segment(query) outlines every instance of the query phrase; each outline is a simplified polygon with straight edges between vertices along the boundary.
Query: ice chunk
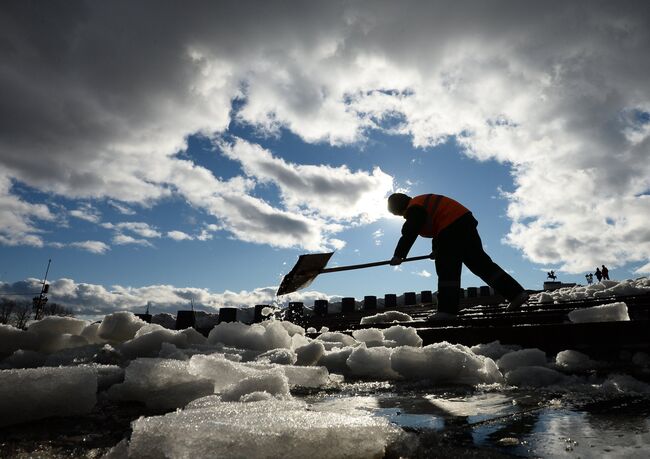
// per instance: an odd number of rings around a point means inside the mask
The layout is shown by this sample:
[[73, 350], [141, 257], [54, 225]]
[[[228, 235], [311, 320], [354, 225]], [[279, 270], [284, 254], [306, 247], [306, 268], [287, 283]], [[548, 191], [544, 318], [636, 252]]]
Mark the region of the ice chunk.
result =
[[193, 328], [187, 328], [180, 331], [180, 334], [185, 336], [187, 339], [187, 343], [189, 346], [200, 345], [205, 345], [207, 342], [207, 338], [203, 335]]
[[224, 322], [218, 325], [211, 330], [208, 337], [208, 343], [214, 344], [221, 343], [227, 346], [231, 346], [246, 349], [265, 351], [277, 348], [291, 348], [291, 339], [290, 335], [280, 321], [271, 320], [258, 324], [248, 325], [238, 322]]
[[514, 345], [502, 345], [499, 340], [498, 340], [485, 344], [479, 344], [471, 347], [470, 349], [476, 354], [485, 356], [490, 358], [496, 361], [501, 357], [506, 354], [513, 351], [520, 350], [522, 346]]
[[150, 358], [141, 358], [131, 362], [126, 369], [124, 383], [112, 386], [108, 391], [109, 398], [113, 400], [130, 400], [144, 402], [149, 408], [158, 409], [169, 409], [183, 407], [190, 401], [200, 397], [214, 393], [214, 385], [212, 381], [190, 374], [188, 367], [188, 362], [168, 359]]
[[630, 321], [626, 304], [623, 302], [616, 302], [603, 305], [600, 305], [584, 309], [578, 309], [571, 311], [568, 315], [571, 322], [575, 323], [598, 322], [625, 321]]
[[308, 344], [300, 347], [295, 350], [297, 356], [296, 365], [308, 366], [316, 364], [325, 352], [325, 348], [322, 342], [314, 340]]
[[355, 339], [350, 336], [343, 333], [337, 332], [325, 332], [318, 336], [316, 340], [322, 341], [326, 349], [330, 350], [335, 347], [341, 347], [357, 345], [358, 343]]
[[272, 395], [277, 398], [290, 398], [288, 379], [283, 372], [277, 369], [265, 371], [260, 371], [240, 381], [223, 391], [221, 400], [233, 402], [240, 401], [246, 395], [257, 392], [265, 392]]
[[180, 347], [187, 347], [187, 335], [183, 334], [179, 331], [169, 330], [156, 325], [158, 328], [143, 334], [137, 334], [146, 327], [142, 327], [136, 334], [136, 337], [117, 347], [127, 359], [133, 359], [139, 357], [156, 357], [159, 353], [161, 349], [162, 343], [170, 343]]
[[430, 380], [433, 384], [444, 383], [450, 383], [474, 385], [482, 383], [493, 383], [503, 381], [502, 376], [493, 360], [473, 353], [468, 347], [458, 344], [453, 345], [446, 342], [442, 342], [419, 348], [404, 346], [394, 349], [391, 356], [391, 368], [407, 379], [420, 380]]
[[134, 338], [136, 333], [139, 329], [148, 324], [130, 312], [124, 311], [120, 311], [105, 316], [102, 321], [98, 330], [98, 335], [100, 338], [113, 343], [124, 342]]
[[388, 312], [380, 313], [374, 315], [361, 318], [361, 324], [374, 324], [379, 323], [402, 322], [410, 322], [413, 320], [411, 316], [405, 313], [397, 311], [386, 311]]
[[188, 366], [188, 371], [195, 376], [210, 380], [213, 384], [213, 390], [218, 393], [235, 383], [254, 374], [257, 370], [229, 360], [223, 354], [213, 354], [211, 355], [195, 355], [190, 358]]
[[374, 347], [369, 349], [363, 344], [355, 348], [346, 362], [347, 365], [350, 369], [350, 373], [355, 376], [372, 378], [377, 379], [396, 379], [401, 377], [391, 367], [391, 356], [392, 350], [385, 347]]
[[347, 360], [355, 348], [351, 346], [341, 348], [338, 347], [333, 350], [325, 352], [318, 362], [318, 365], [325, 366], [328, 370], [330, 372], [344, 375], [349, 374], [350, 369], [347, 365]]
[[129, 457], [165, 457], [169, 458], [206, 457], [235, 458], [282, 457], [287, 459], [308, 457], [319, 458], [376, 458], [384, 456], [387, 446], [401, 436], [401, 429], [391, 425], [386, 419], [366, 413], [341, 413], [308, 411], [305, 403], [275, 399], [248, 403], [213, 402], [208, 408], [187, 409], [162, 416], [141, 418], [134, 422], [129, 451]]
[[573, 350], [566, 350], [558, 353], [555, 360], [557, 366], [560, 368], [569, 372], [583, 372], [597, 368], [598, 363], [592, 360], [586, 355], [580, 352]]
[[606, 392], [615, 394], [628, 393], [650, 394], [650, 384], [638, 380], [631, 376], [617, 374], [619, 375], [610, 375], [604, 383], [602, 384], [601, 389]]
[[10, 325], [0, 324], [0, 358], [8, 356], [12, 354], [17, 350], [21, 349], [26, 350], [35, 350], [37, 346], [37, 334], [19, 329]]
[[516, 368], [526, 366], [545, 366], [547, 362], [545, 353], [539, 349], [535, 348], [528, 348], [504, 354], [497, 362], [498, 367], [505, 372], [510, 371]]
[[541, 366], [522, 366], [506, 373], [505, 378], [508, 384], [519, 386], [542, 387], [562, 383], [566, 378], [563, 374], [555, 370]]
[[288, 349], [280, 348], [267, 351], [259, 355], [256, 359], [258, 362], [278, 364], [287, 365], [291, 365], [296, 363], [297, 359], [296, 353]]
[[78, 319], [71, 317], [49, 316], [42, 319], [42, 320], [30, 322], [27, 330], [38, 335], [46, 334], [53, 335], [67, 334], [74, 335], [80, 335], [89, 322], [84, 320]]
[[308, 338], [303, 335], [298, 334], [294, 334], [291, 338], [291, 346], [290, 348], [295, 351], [298, 348], [308, 344], [312, 341]]
[[99, 337], [98, 334], [100, 323], [91, 323], [85, 327], [82, 331], [80, 335], [86, 339], [89, 344], [104, 344], [106, 341]]
[[54, 353], [58, 351], [86, 346], [90, 343], [83, 337], [78, 335], [64, 334], [59, 335], [50, 333], [43, 333], [38, 335], [38, 350], [45, 353]]
[[243, 364], [249, 368], [263, 371], [267, 371], [273, 369], [280, 369], [288, 379], [289, 386], [312, 387], [321, 387], [327, 384], [329, 380], [329, 373], [327, 369], [321, 366], [317, 367], [302, 367], [287, 365], [276, 365], [252, 363]]
[[47, 355], [39, 352], [19, 349], [2, 361], [0, 368], [9, 369], [34, 368], [42, 366], [45, 362]]
[[397, 346], [405, 346], [422, 347], [423, 342], [417, 333], [417, 329], [410, 327], [405, 327], [401, 325], [394, 325], [382, 331], [386, 340], [393, 341], [395, 342]]
[[305, 332], [304, 328], [291, 322], [287, 321], [278, 321], [283, 327], [288, 332], [289, 336], [293, 336], [297, 334], [299, 335], [303, 335], [304, 337]]
[[124, 382], [125, 371], [122, 367], [115, 365], [90, 364], [88, 365], [80, 365], [80, 367], [94, 370], [97, 376], [98, 391], [103, 391], [116, 384]]
[[96, 372], [89, 368], [75, 367], [69, 368], [49, 368], [1, 370], [0, 376], [0, 426], [8, 425], [55, 416], [67, 416], [82, 415], [90, 412], [96, 403], [97, 379]]
[[367, 329], [362, 329], [353, 331], [352, 335], [355, 340], [365, 343], [368, 347], [377, 346], [381, 346], [385, 339], [383, 332], [379, 329], [373, 328], [369, 328]]

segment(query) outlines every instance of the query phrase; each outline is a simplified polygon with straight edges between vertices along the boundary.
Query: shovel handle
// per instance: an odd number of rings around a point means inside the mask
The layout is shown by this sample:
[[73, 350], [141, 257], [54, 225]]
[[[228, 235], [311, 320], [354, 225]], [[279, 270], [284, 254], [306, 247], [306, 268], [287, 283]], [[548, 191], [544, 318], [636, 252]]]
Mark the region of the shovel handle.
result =
[[[369, 263], [337, 267], [329, 268], [322, 269], [319, 273], [324, 273], [335, 272], [365, 268], [386, 265], [390, 264], [390, 260]], [[418, 256], [409, 258], [405, 258], [402, 262], [407, 262], [427, 259], [431, 259], [431, 255], [425, 255], [423, 256]]]

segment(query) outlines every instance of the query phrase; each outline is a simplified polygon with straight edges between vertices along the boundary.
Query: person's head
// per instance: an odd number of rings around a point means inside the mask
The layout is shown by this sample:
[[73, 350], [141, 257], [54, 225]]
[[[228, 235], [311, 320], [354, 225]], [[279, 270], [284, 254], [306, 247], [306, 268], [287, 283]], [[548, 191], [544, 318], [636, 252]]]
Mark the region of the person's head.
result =
[[394, 193], [389, 196], [388, 201], [388, 211], [395, 215], [403, 216], [406, 210], [411, 199], [411, 197], [405, 194], [401, 193]]

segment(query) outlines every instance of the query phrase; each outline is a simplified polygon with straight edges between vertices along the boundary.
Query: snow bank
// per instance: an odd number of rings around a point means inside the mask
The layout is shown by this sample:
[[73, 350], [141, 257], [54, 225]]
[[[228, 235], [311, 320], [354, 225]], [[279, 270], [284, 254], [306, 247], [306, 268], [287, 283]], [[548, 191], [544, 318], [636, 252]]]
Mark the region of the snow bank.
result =
[[599, 322], [628, 321], [630, 320], [626, 304], [622, 302], [609, 303], [611, 304], [600, 305], [584, 309], [578, 309], [571, 311], [568, 315], [571, 322], [576, 323]]
[[406, 379], [426, 379], [434, 383], [450, 383], [474, 385], [481, 383], [491, 383], [502, 382], [503, 378], [494, 361], [488, 358], [474, 354], [468, 347], [458, 344], [453, 345], [446, 342], [442, 342], [419, 348], [405, 346], [394, 349], [391, 356], [391, 368]]
[[28, 331], [35, 333], [38, 335], [44, 335], [48, 334], [53, 335], [67, 334], [74, 335], [81, 335], [82, 331], [89, 325], [88, 321], [83, 320], [70, 317], [49, 316], [40, 320], [31, 322], [27, 328]]
[[[156, 357], [159, 353], [163, 343], [171, 343], [178, 347], [187, 347], [188, 343], [187, 336], [179, 331], [169, 330], [157, 325], [153, 325], [148, 325], [139, 329], [134, 338], [118, 346], [118, 348], [127, 359], [133, 359], [139, 357]], [[149, 327], [158, 327], [156, 330]], [[147, 332], [141, 333], [144, 329]]]
[[547, 362], [546, 355], [544, 352], [536, 348], [531, 348], [505, 353], [497, 362], [498, 368], [505, 372], [513, 370], [519, 367], [530, 366], [545, 366]]
[[97, 375], [93, 369], [80, 367], [66, 368], [47, 368], [11, 370], [0, 370], [0, 426], [2, 426], [55, 416], [67, 416], [82, 415], [90, 412], [96, 403]]
[[365, 413], [349, 414], [316, 412], [308, 411], [306, 404], [301, 402], [272, 400], [244, 403], [225, 403], [211, 399], [203, 402], [202, 408], [190, 408], [161, 416], [141, 418], [134, 422], [129, 451], [129, 457], [161, 457], [176, 458], [199, 457], [221, 457], [225, 458], [262, 457], [302, 458], [307, 457], [330, 458], [358, 458], [383, 457], [387, 446], [401, 435], [401, 430], [391, 425], [386, 419]]
[[138, 330], [148, 324], [130, 312], [122, 311], [107, 315], [103, 319], [100, 325], [97, 333], [98, 337], [112, 343], [124, 342], [133, 339]]
[[410, 322], [413, 320], [411, 316], [407, 314], [397, 311], [386, 311], [388, 312], [380, 313], [374, 315], [361, 318], [361, 324], [374, 324], [379, 323], [402, 322]]

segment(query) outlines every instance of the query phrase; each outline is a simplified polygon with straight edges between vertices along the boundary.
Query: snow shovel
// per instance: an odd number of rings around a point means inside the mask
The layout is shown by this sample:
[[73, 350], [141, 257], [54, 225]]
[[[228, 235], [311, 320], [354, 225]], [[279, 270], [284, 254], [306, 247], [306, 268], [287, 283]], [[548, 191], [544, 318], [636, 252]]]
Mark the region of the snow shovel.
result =
[[[361, 264], [329, 268], [325, 268], [333, 253], [325, 253], [300, 255], [296, 264], [293, 268], [283, 279], [277, 292], [278, 296], [294, 292], [302, 288], [308, 287], [319, 274], [365, 268], [390, 264], [390, 260]], [[417, 260], [432, 259], [431, 253], [430, 255], [418, 256], [404, 259], [403, 262], [415, 261]]]

